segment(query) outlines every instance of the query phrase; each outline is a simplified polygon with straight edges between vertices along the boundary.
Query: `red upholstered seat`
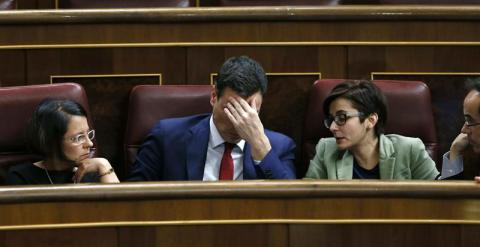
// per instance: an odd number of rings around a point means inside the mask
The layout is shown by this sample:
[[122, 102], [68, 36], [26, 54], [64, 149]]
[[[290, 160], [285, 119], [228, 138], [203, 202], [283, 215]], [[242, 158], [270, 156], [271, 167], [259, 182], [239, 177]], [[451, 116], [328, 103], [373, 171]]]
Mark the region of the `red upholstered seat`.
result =
[[158, 7], [196, 7], [196, 0], [59, 0], [58, 7], [64, 9], [81, 9], [104, 8], [135, 8]]
[[133, 88], [130, 95], [128, 117], [126, 129], [124, 146], [125, 152], [125, 161], [126, 171], [129, 170], [135, 159], [137, 151], [150, 131], [159, 120], [167, 118], [182, 117], [195, 114], [208, 113], [212, 111], [210, 103], [210, 97], [213, 86], [208, 85], [167, 85], [163, 86], [147, 85], [140, 85]]
[[[379, 80], [373, 82], [385, 93], [388, 103], [388, 116], [385, 131], [386, 134], [391, 133], [412, 137], [418, 137], [423, 141], [429, 154], [434, 160], [437, 158], [438, 146], [435, 129], [435, 125], [431, 103], [431, 97], [429, 88], [423, 82], [417, 81], [397, 81]], [[309, 161], [315, 155], [315, 146], [320, 138], [332, 136], [330, 131], [324, 127], [323, 121], [324, 117], [323, 108], [323, 102], [335, 85], [336, 85], [346, 80], [340, 79], [325, 79], [316, 81], [312, 88], [306, 113], [303, 139], [304, 153], [304, 160]]]
[[[25, 86], [5, 87], [0, 87], [0, 114], [2, 119], [0, 123], [0, 184], [3, 184], [5, 173], [9, 166], [28, 161], [38, 161], [40, 157], [36, 157], [27, 151], [25, 139], [25, 129], [27, 124], [31, 117], [33, 112], [41, 101], [46, 98], [55, 98], [70, 99], [79, 102], [85, 109], [88, 114], [89, 110], [88, 103], [85, 91], [79, 84], [71, 83], [63, 83], [59, 84], [49, 84]], [[89, 120], [91, 127], [92, 122]]]

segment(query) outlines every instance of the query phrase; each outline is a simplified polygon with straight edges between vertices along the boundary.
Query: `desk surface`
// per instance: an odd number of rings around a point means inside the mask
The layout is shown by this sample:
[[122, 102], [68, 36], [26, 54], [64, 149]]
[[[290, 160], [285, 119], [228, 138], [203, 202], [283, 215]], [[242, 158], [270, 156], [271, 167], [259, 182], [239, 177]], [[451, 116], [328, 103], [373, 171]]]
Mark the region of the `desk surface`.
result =
[[173, 21], [177, 22], [204, 21], [252, 21], [256, 20], [275, 21], [320, 20], [357, 20], [362, 19], [383, 20], [476, 20], [480, 18], [480, 7], [475, 5], [455, 6], [423, 6], [419, 5], [383, 6], [376, 5], [366, 6], [347, 6], [328, 6], [308, 7], [296, 6], [260, 7], [207, 7], [185, 8], [148, 8], [67, 10], [26, 10], [4, 11], [0, 12], [0, 23], [30, 23], [34, 24], [43, 23], [96, 23], [117, 21], [138, 22], [166, 22]]
[[128, 183], [105, 185], [26, 186], [0, 188], [0, 229], [46, 228], [67, 227], [113, 226], [191, 224], [263, 224], [267, 223], [298, 224], [335, 224], [370, 223], [375, 224], [388, 223], [411, 224], [480, 224], [480, 185], [467, 181], [416, 182], [410, 181], [401, 182], [363, 181], [245, 181], [241, 182], [182, 182]]
[[194, 181], [170, 182], [155, 182], [108, 184], [85, 184], [34, 186], [0, 186], [0, 204], [17, 203], [25, 203], [61, 201], [85, 201], [96, 199], [113, 201], [120, 200], [131, 200], [193, 198], [205, 199], [226, 198], [257, 198], [261, 199], [280, 198], [327, 198], [332, 197], [341, 198], [364, 197], [372, 198], [439, 199], [480, 199], [480, 185], [472, 181], [386, 181], [364, 180], [346, 180], [342, 181], [322, 180], [247, 180], [249, 181], [209, 182]]

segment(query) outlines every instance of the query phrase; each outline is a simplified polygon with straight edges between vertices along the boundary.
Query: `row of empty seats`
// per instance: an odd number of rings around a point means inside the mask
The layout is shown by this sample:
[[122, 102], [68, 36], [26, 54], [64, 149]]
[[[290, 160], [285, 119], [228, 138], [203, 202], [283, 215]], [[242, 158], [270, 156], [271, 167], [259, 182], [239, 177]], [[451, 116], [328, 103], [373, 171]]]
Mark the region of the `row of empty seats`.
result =
[[[130, 95], [128, 114], [124, 143], [125, 164], [128, 171], [135, 158], [138, 149], [153, 126], [160, 119], [211, 112], [210, 97], [212, 86], [208, 85], [141, 85], [133, 88]], [[53, 97], [73, 99], [81, 104], [89, 111], [88, 103], [85, 91], [79, 84], [70, 83], [58, 84], [6, 87], [0, 88], [0, 113], [5, 121], [0, 121], [0, 169], [4, 172], [9, 166], [26, 161], [32, 161], [37, 158], [28, 153], [24, 140], [24, 129], [32, 113], [39, 102], [46, 97]], [[386, 127], [386, 133], [398, 133], [406, 136], [419, 137], [425, 144], [430, 155], [434, 158], [439, 150], [436, 136], [429, 88], [423, 82], [415, 81], [374, 81], [386, 94], [390, 111]], [[322, 108], [323, 101], [333, 87], [344, 80], [325, 79], [316, 81], [311, 90], [308, 108], [306, 112], [303, 136], [303, 143], [297, 143], [298, 146], [302, 145], [304, 152], [304, 159], [308, 160], [314, 156], [314, 147], [320, 138], [330, 136], [329, 130], [324, 127], [323, 122], [324, 114]], [[416, 106], [405, 110], [404, 105]], [[90, 126], [95, 126], [89, 117]]]
[[[94, 1], [90, 0], [57, 0], [50, 5], [60, 9], [80, 9], [103, 8], [137, 8], [160, 7], [196, 7], [227, 6], [324, 6], [347, 5], [364, 5], [368, 4], [377, 5], [394, 5], [417, 4], [427, 5], [436, 4], [448, 4], [452, 5], [469, 4], [479, 4], [480, 0], [140, 0], [136, 1], [128, 0], [98, 0]], [[17, 0], [0, 0], [0, 9], [18, 9]]]

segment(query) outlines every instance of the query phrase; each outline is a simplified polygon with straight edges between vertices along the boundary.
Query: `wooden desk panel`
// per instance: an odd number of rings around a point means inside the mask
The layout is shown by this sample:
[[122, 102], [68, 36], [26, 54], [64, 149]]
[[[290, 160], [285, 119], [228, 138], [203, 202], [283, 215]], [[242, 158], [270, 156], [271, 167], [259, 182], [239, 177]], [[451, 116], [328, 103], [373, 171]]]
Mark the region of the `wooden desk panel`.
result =
[[421, 246], [425, 244], [467, 246], [480, 240], [477, 233], [480, 228], [480, 194], [479, 185], [472, 182], [411, 182], [345, 181], [246, 181], [213, 183], [191, 182], [131, 183], [112, 185], [35, 186], [23, 187], [0, 187], [0, 242], [7, 246], [21, 246], [36, 243], [40, 246], [81, 246], [75, 241], [99, 241], [98, 246], [130, 246], [135, 243], [144, 243], [148, 246], [245, 246], [246, 235], [255, 240], [248, 246], [304, 246], [319, 243], [343, 246], [382, 246], [386, 244], [393, 246]]
[[211, 221], [218, 223], [245, 223], [260, 222], [295, 223], [308, 222], [317, 223], [334, 221], [339, 222], [374, 222], [425, 223], [430, 222], [443, 223], [480, 223], [480, 206], [478, 185], [473, 182], [383, 182], [361, 181], [342, 182], [328, 181], [287, 181], [277, 182], [246, 181], [213, 183], [191, 182], [129, 183], [110, 185], [33, 186], [0, 188], [0, 225], [3, 229], [8, 228], [46, 224], [56, 225], [69, 224], [99, 223], [107, 225], [152, 224], [171, 224], [198, 223]]

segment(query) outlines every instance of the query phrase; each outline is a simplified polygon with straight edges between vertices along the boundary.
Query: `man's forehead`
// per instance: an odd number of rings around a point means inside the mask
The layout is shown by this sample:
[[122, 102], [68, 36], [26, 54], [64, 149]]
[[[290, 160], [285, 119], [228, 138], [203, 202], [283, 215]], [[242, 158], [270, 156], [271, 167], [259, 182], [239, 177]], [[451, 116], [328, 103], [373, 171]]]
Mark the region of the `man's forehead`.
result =
[[257, 98], [257, 99], [262, 96], [260, 91], [258, 91], [254, 93], [253, 94], [248, 96], [242, 95], [242, 94], [237, 92], [232, 89], [228, 88], [225, 88], [224, 92], [223, 90], [223, 95], [232, 96], [234, 96], [239, 97], [247, 101], [254, 99], [252, 98]]
[[480, 92], [479, 92], [475, 90], [471, 90], [467, 95], [464, 102], [466, 104], [479, 104], [480, 102]]
[[480, 92], [476, 91], [477, 90], [473, 90], [469, 92], [465, 98], [464, 103], [464, 115], [467, 116], [472, 117], [480, 115], [479, 111], [480, 109]]

